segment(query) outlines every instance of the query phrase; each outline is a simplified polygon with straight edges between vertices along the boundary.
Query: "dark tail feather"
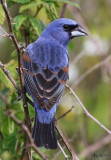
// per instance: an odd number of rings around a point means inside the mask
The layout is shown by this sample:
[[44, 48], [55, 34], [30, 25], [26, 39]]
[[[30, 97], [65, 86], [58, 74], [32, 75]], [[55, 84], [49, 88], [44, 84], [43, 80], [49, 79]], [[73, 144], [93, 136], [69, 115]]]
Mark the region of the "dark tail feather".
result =
[[44, 124], [40, 123], [36, 115], [35, 120], [33, 133], [34, 143], [38, 146], [36, 147], [41, 147], [43, 146], [48, 149], [57, 149], [57, 140], [56, 135], [54, 121], [54, 117], [52, 120], [50, 124]]

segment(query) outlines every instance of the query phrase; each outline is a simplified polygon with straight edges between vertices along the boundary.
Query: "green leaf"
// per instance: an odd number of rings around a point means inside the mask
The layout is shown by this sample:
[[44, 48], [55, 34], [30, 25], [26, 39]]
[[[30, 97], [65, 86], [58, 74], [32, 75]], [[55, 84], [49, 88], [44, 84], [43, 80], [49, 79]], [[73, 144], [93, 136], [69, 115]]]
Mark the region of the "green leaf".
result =
[[[15, 150], [16, 148], [16, 144], [17, 140], [16, 135], [18, 133], [14, 132], [12, 133], [11, 134], [6, 136], [6, 138], [5, 136], [3, 140], [2, 138], [2, 141], [0, 143], [1, 148], [0, 149], [2, 148], [2, 150], [4, 149], [4, 152], [7, 148], [8, 150], [9, 151], [13, 153], [17, 150]], [[3, 151], [1, 151], [2, 154]], [[6, 127], [6, 126], [5, 125], [5, 127]]]
[[11, 0], [14, 2], [22, 4], [29, 3], [31, 1], [29, 0]]
[[27, 18], [27, 15], [25, 15], [21, 14], [23, 15], [19, 15], [15, 17], [13, 21], [14, 23], [13, 27], [15, 36], [19, 39], [21, 39], [23, 37], [22, 34], [19, 30], [21, 26], [22, 26], [24, 22]]
[[20, 15], [19, 15], [14, 18], [14, 24], [15, 22], [14, 27], [17, 31], [23, 23], [27, 18], [27, 15], [22, 15], [24, 14]]
[[11, 159], [11, 155], [8, 151], [4, 150], [4, 151], [0, 156], [1, 159], [4, 160], [10, 160]]
[[58, 17], [54, 4], [51, 3], [47, 4], [45, 2], [44, 6], [49, 19], [52, 21], [58, 18]]
[[8, 84], [7, 81], [6, 75], [4, 73], [0, 68], [0, 83], [3, 84]]
[[0, 5], [0, 25], [2, 25], [4, 23], [5, 19], [5, 13], [1, 4]]
[[40, 35], [42, 31], [42, 27], [40, 22], [35, 19], [35, 18], [31, 16], [29, 17], [28, 17], [30, 21], [30, 22], [34, 29], [37, 33], [39, 35]]
[[12, 1], [8, 1], [7, 4], [8, 8], [15, 4], [16, 3]]
[[69, 53], [74, 49], [74, 45], [72, 41], [71, 40], [68, 46], [68, 49]]
[[80, 7], [77, 3], [67, 0], [46, 0], [43, 2], [60, 2], [69, 4], [76, 7], [80, 9]]
[[14, 132], [8, 136], [7, 137], [6, 139], [8, 143], [8, 148], [10, 148], [10, 150], [13, 154], [14, 153], [16, 145], [16, 140], [17, 142], [16, 134], [18, 133]]
[[23, 12], [23, 11], [31, 8], [41, 4], [41, 1], [40, 0], [36, 0], [34, 1], [30, 2], [32, 3], [26, 4], [21, 6], [19, 11], [20, 13]]

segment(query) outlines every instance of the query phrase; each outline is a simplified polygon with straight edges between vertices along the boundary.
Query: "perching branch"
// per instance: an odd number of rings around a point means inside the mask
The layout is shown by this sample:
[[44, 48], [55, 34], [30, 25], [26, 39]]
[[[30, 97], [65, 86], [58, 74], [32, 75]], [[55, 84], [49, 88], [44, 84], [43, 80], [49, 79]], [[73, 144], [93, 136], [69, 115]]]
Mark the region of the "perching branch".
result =
[[[22, 65], [22, 49], [18, 43], [13, 31], [12, 21], [12, 17], [11, 19], [10, 14], [8, 10], [6, 1], [5, 0], [1, 0], [1, 4], [4, 10], [7, 20], [10, 33], [9, 32], [9, 37], [11, 37], [16, 48], [18, 55], [18, 61], [19, 71], [20, 81], [22, 93], [23, 102], [25, 117], [25, 123], [29, 129], [31, 133], [31, 123], [29, 114], [27, 100], [25, 90], [24, 83]], [[28, 152], [23, 153], [26, 154], [26, 158], [27, 157], [31, 157], [31, 152], [29, 149]], [[26, 146], [29, 140], [27, 137], [26, 135]], [[29, 159], [31, 158], [27, 158]]]
[[103, 128], [107, 133], [111, 134], [111, 131], [107, 128], [94, 117], [90, 114], [83, 104], [75, 93], [72, 89], [73, 88], [70, 88], [66, 83], [66, 86], [70, 91], [79, 103], [80, 105], [83, 109], [86, 115], [92, 119], [94, 121], [100, 126], [102, 127], [100, 128]]
[[75, 160], [80, 160], [78, 158], [72, 149], [70, 145], [65, 137], [59, 127], [57, 123], [57, 122], [56, 120], [55, 126], [58, 132], [62, 139], [68, 150], [72, 156], [72, 159]]

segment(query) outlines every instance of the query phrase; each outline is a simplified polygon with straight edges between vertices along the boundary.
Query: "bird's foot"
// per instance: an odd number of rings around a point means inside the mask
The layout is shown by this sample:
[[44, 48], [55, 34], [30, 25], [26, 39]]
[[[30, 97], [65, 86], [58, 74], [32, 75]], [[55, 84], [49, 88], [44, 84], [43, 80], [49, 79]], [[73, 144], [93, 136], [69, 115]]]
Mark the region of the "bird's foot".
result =
[[21, 92], [19, 91], [17, 91], [18, 96], [17, 97], [17, 98], [19, 102], [22, 98], [23, 97]]

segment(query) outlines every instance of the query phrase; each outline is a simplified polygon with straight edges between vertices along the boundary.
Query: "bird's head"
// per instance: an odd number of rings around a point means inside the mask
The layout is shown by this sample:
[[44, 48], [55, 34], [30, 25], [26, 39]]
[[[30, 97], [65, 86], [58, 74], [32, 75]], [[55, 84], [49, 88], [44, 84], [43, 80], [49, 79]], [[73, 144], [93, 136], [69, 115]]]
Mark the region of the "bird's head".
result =
[[72, 38], [82, 36], [86, 36], [87, 34], [85, 30], [75, 21], [70, 19], [64, 18], [59, 18], [61, 19], [57, 19], [51, 22], [45, 29], [42, 34], [42, 36], [44, 36], [50, 38], [52, 37], [58, 41], [59, 43], [65, 45], [63, 46], [67, 46], [67, 45]]

